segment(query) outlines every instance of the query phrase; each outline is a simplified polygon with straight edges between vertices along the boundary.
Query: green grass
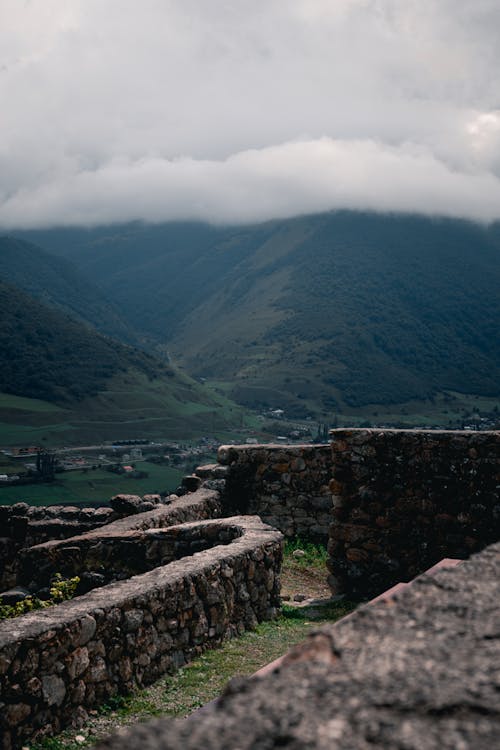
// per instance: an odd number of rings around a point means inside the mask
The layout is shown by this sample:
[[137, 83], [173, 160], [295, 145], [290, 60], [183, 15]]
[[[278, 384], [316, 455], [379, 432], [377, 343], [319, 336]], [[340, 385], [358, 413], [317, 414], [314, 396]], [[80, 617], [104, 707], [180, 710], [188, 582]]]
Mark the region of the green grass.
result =
[[[285, 564], [289, 561], [300, 568], [315, 568], [325, 570], [326, 562], [328, 555], [326, 547], [323, 545], [304, 541], [299, 538], [285, 541], [284, 556], [284, 560]], [[299, 557], [294, 557], [293, 553], [297, 550], [303, 551], [304, 555]]]
[[0, 487], [0, 505], [18, 502], [26, 502], [32, 505], [47, 505], [72, 502], [107, 502], [114, 494], [123, 493], [142, 495], [166, 490], [173, 491], [178, 485], [185, 472], [176, 468], [161, 466], [147, 462], [133, 462], [138, 469], [148, 472], [149, 477], [142, 479], [135, 479], [102, 470], [74, 471], [57, 474], [54, 482], [46, 484], [26, 485], [7, 488]]
[[27, 398], [4, 393], [0, 393], [0, 410], [8, 409], [32, 412], [39, 412], [43, 413], [48, 412], [55, 412], [62, 411], [61, 407], [43, 400]]
[[[180, 717], [185, 716], [219, 695], [229, 680], [238, 675], [249, 675], [280, 656], [297, 643], [304, 639], [312, 627], [336, 620], [351, 611], [351, 605], [341, 603], [333, 605], [320, 616], [311, 617], [307, 611], [288, 606], [284, 606], [280, 617], [275, 622], [263, 622], [253, 631], [246, 632], [242, 637], [227, 642], [223, 648], [207, 652], [172, 676], [167, 677], [163, 682], [162, 701], [165, 707], [159, 710], [166, 715]], [[134, 704], [131, 698], [129, 710]]]
[[141, 438], [181, 440], [251, 428], [257, 423], [246, 411], [228, 399], [224, 394], [193, 381], [181, 372], [176, 372], [175, 377], [151, 380], [139, 371], [130, 370], [112, 378], [97, 396], [76, 402], [64, 409], [46, 402], [0, 394], [0, 446], [39, 444], [47, 446], [83, 445], [110, 440]]

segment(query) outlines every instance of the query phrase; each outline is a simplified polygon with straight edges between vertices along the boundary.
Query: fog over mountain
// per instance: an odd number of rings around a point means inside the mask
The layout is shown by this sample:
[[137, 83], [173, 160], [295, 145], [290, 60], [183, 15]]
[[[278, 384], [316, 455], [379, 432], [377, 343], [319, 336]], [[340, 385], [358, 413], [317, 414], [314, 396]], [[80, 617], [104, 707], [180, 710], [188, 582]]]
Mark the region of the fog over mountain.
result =
[[245, 0], [142, 0], [2, 0], [0, 14], [0, 229], [14, 229], [68, 225], [88, 225], [135, 220], [199, 219], [223, 223], [253, 222], [341, 208], [462, 217], [486, 222], [500, 218], [500, 3], [494, 0]]

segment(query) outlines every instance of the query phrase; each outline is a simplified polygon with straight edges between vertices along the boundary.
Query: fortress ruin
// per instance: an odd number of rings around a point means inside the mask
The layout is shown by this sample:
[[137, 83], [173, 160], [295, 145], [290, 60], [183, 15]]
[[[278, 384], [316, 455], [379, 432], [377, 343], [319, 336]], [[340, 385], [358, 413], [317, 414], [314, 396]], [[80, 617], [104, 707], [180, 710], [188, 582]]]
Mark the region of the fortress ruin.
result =
[[[82, 588], [74, 599], [0, 624], [0, 747], [7, 750], [84, 721], [89, 710], [116, 694], [150, 682], [207, 648], [277, 614], [283, 535], [328, 543], [328, 579], [333, 592], [362, 600], [373, 597], [398, 582], [411, 580], [443, 558], [474, 558], [458, 567], [420, 578], [389, 607], [382, 603], [356, 611], [350, 618], [317, 634], [256, 687], [251, 681], [233, 689], [215, 710], [185, 723], [163, 722], [130, 731], [129, 740], [111, 740], [105, 746], [196, 747], [203, 731], [206, 747], [328, 747], [402, 746], [402, 715], [408, 713], [408, 748], [418, 727], [430, 737], [439, 725], [435, 747], [452, 747], [443, 730], [490, 735], [499, 719], [498, 693], [492, 687], [492, 658], [498, 654], [500, 551], [494, 544], [500, 537], [500, 432], [333, 430], [330, 445], [225, 446], [219, 449], [218, 464], [201, 467], [183, 482], [191, 491], [164, 504], [149, 498], [148, 510], [121, 517], [112, 508], [93, 511], [33, 509], [21, 504], [1, 509], [0, 580], [2, 589], [23, 586], [33, 593], [43, 591], [54, 572], [79, 576]], [[418, 710], [417, 683], [426, 670], [437, 672], [422, 692], [422, 708]], [[258, 712], [265, 717], [269, 744], [258, 744]], [[439, 714], [440, 694], [447, 706], [455, 684], [456, 709]], [[453, 650], [461, 656], [455, 677], [448, 661]], [[463, 694], [466, 679], [477, 697], [468, 703]], [[245, 702], [254, 727], [241, 718]], [[331, 698], [311, 703], [318, 690]], [[404, 674], [412, 672], [416, 682], [401, 681]]]

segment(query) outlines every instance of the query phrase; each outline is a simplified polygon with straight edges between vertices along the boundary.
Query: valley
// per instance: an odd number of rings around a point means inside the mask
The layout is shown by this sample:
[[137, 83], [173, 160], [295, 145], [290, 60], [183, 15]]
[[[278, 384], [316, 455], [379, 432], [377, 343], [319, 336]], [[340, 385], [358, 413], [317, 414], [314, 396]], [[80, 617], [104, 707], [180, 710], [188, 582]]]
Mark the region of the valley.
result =
[[[0, 448], [0, 506], [21, 502], [31, 505], [72, 505], [95, 506], [108, 505], [110, 499], [117, 494], [140, 495], [168, 495], [176, 491], [185, 475], [190, 474], [198, 464], [214, 462], [219, 443], [211, 437], [186, 442], [135, 440], [110, 441], [96, 445], [46, 448], [41, 446]], [[44, 471], [38, 468], [43, 465], [43, 456], [49, 456], [53, 462], [54, 470]]]
[[[182, 321], [171, 343], [171, 350], [192, 374], [231, 380], [233, 387], [229, 394], [238, 402], [255, 408], [285, 399], [285, 408], [296, 416], [331, 413], [340, 410], [413, 401], [427, 402], [447, 390], [493, 397], [498, 396], [500, 353], [497, 324], [500, 314], [498, 248], [484, 231], [465, 224], [408, 219], [342, 216], [297, 220], [301, 235], [300, 242], [284, 254], [280, 242], [284, 226], [248, 262], [238, 265], [225, 285]], [[216, 332], [225, 331], [222, 341]], [[304, 237], [304, 224], [310, 233]]]
[[[75, 444], [133, 436], [164, 440], [215, 434], [221, 441], [246, 438], [271, 439], [299, 424], [471, 427], [497, 424], [500, 392], [500, 297], [500, 226], [484, 227], [464, 221], [343, 211], [240, 227], [221, 227], [198, 223], [132, 224], [90, 229], [59, 229], [24, 232], [0, 242], [4, 262], [2, 278], [43, 301], [43, 314], [24, 299], [10, 334], [29, 310], [23, 336], [33, 332], [33, 319], [40, 321], [24, 361], [11, 354], [4, 377], [15, 360], [22, 377], [11, 376], [17, 387], [31, 367], [34, 389], [17, 392], [17, 398], [41, 394], [48, 379], [40, 376], [47, 363], [72, 360], [70, 382], [44, 400], [17, 401], [13, 391], [0, 402], [0, 443]], [[65, 316], [60, 357], [52, 342], [40, 353], [46, 329], [57, 329], [52, 316]], [[261, 416], [276, 408], [284, 411], [287, 430]], [[82, 371], [82, 351], [94, 349]], [[33, 368], [33, 349], [37, 349], [40, 364]], [[80, 371], [91, 380], [82, 390]], [[99, 361], [100, 382], [92, 362]], [[30, 269], [22, 281], [22, 265]], [[78, 291], [72, 304], [70, 289]], [[38, 258], [39, 274], [33, 273]]]

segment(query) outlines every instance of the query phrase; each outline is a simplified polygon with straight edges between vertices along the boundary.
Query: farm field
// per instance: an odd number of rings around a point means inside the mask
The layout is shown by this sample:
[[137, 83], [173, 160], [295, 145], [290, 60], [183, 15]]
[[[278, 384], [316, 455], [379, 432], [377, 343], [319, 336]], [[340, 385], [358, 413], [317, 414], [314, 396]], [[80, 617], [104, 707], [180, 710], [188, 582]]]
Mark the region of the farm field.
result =
[[0, 505], [25, 502], [31, 505], [46, 505], [93, 502], [105, 503], [114, 495], [122, 493], [143, 495], [160, 491], [174, 491], [186, 471], [170, 467], [160, 466], [147, 462], [135, 462], [136, 468], [148, 473], [148, 478], [136, 479], [103, 470], [72, 471], [57, 474], [54, 482], [43, 484], [25, 485], [0, 489]]

